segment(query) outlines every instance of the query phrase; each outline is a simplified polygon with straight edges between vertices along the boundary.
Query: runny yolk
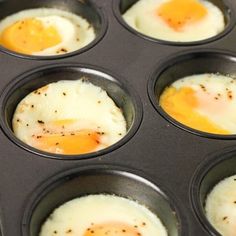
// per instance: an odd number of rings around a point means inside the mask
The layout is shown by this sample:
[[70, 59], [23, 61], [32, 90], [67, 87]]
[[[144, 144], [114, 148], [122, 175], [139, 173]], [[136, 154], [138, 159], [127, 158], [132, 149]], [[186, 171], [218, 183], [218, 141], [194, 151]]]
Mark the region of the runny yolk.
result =
[[207, 13], [207, 9], [197, 0], [170, 0], [160, 6], [157, 10], [157, 15], [163, 19], [170, 27], [177, 31], [180, 31], [182, 27], [188, 24], [189, 23], [193, 23], [198, 21], [205, 17]]
[[54, 46], [61, 42], [61, 38], [56, 28], [52, 26], [45, 27], [41, 21], [37, 19], [31, 18], [18, 21], [5, 29], [3, 31], [0, 35], [0, 44], [4, 47], [8, 49], [19, 53], [28, 54], [32, 54]]
[[173, 87], [168, 87], [170, 88], [166, 88], [160, 98], [160, 106], [172, 117], [179, 122], [194, 129], [210, 133], [221, 134], [229, 134], [230, 132], [221, 128], [221, 127], [216, 124], [214, 124], [211, 120], [204, 116], [198, 113], [196, 110], [201, 105], [198, 100], [194, 90], [188, 87], [184, 87], [177, 89]]
[[109, 222], [111, 223], [100, 224], [89, 227], [83, 235], [84, 236], [141, 236], [141, 234], [134, 225], [133, 227], [131, 226], [123, 223]]
[[83, 154], [92, 152], [97, 150], [100, 143], [100, 138], [101, 134], [93, 130], [86, 129], [82, 130], [72, 131], [69, 130], [69, 126], [72, 125], [76, 121], [68, 119], [70, 120], [59, 120], [47, 125], [45, 124], [42, 125], [43, 131], [42, 133], [33, 135], [33, 140], [31, 145], [38, 149], [48, 152], [54, 153], [65, 154]]

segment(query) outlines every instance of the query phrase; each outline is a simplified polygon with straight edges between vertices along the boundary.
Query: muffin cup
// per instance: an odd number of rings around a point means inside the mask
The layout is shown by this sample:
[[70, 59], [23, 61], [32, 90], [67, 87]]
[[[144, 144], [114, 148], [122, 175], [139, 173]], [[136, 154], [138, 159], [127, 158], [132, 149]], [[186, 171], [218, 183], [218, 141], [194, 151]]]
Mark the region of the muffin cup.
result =
[[220, 152], [212, 154], [209, 158], [200, 165], [194, 174], [193, 178], [191, 182], [191, 186], [190, 197], [194, 212], [204, 228], [211, 234], [209, 235], [219, 236], [221, 235], [209, 222], [205, 214], [205, 203], [207, 196], [216, 184], [217, 184], [222, 180], [226, 178], [236, 174], [236, 151], [235, 147], [230, 147]]
[[189, 127], [179, 122], [166, 113], [159, 104], [160, 97], [165, 88], [170, 85], [177, 80], [187, 76], [208, 73], [220, 74], [230, 76], [235, 80], [236, 68], [236, 59], [234, 54], [228, 52], [217, 50], [200, 50], [182, 53], [177, 56], [173, 58], [170, 58], [160, 66], [158, 68], [153, 74], [149, 82], [148, 87], [149, 96], [152, 103], [155, 109], [167, 120], [176, 126], [184, 130], [189, 132], [203, 137], [219, 139], [236, 139], [236, 134], [230, 135], [213, 134], [200, 131]]
[[176, 207], [175, 201], [173, 200], [163, 192], [161, 188], [140, 175], [133, 173], [122, 167], [106, 166], [98, 165], [88, 167], [72, 169], [53, 177], [34, 192], [26, 208], [23, 219], [23, 226], [22, 230], [23, 236], [38, 236], [39, 231], [42, 224], [54, 209], [58, 207], [62, 204], [70, 200], [75, 198], [92, 194], [109, 194], [124, 197], [136, 201], [145, 206], [155, 214], [157, 215], [167, 229], [169, 236], [185, 235], [186, 227], [182, 228], [182, 220], [184, 221], [182, 214]]
[[[45, 157], [49, 157], [59, 159], [83, 159], [104, 154], [113, 150], [121, 146], [129, 140], [136, 132], [140, 124], [142, 117], [142, 106], [138, 96], [134, 91], [129, 88], [125, 89], [128, 87], [127, 82], [125, 87], [117, 80], [118, 76], [113, 76], [93, 66], [73, 64], [58, 64], [43, 67], [29, 72], [22, 75], [17, 78], [11, 83], [7, 87], [3, 92], [0, 101], [1, 111], [0, 123], [3, 130], [10, 140], [27, 150]], [[77, 80], [84, 77], [88, 81], [96, 86], [100, 87], [107, 92], [108, 95], [122, 111], [127, 124], [127, 133], [121, 140], [107, 148], [92, 153], [77, 155], [67, 155], [55, 154], [41, 151], [30, 146], [19, 140], [14, 134], [12, 130], [12, 118], [17, 105], [24, 97], [33, 91], [50, 83], [62, 80]]]
[[88, 21], [94, 28], [95, 33], [96, 37], [92, 42], [85, 46], [79, 49], [72, 52], [59, 55], [45, 56], [39, 56], [23, 54], [12, 51], [4, 47], [0, 46], [0, 50], [6, 53], [23, 58], [36, 59], [42, 60], [49, 59], [55, 59], [67, 57], [72, 56], [85, 51], [92, 47], [96, 44], [101, 40], [105, 33], [107, 29], [107, 21], [104, 14], [98, 6], [96, 6], [94, 2], [90, 0], [82, 1], [72, 0], [68, 1], [62, 0], [43, 0], [39, 1], [35, 0], [34, 1], [24, 0], [20, 1], [16, 0], [9, 0], [5, 1], [0, 1], [0, 21], [6, 17], [21, 11], [29, 9], [46, 8], [53, 8], [73, 13], [82, 17]]
[[169, 40], [164, 40], [151, 37], [139, 32], [132, 27], [128, 25], [125, 21], [122, 16], [129, 8], [137, 2], [140, 0], [113, 0], [113, 10], [116, 17], [119, 22], [126, 28], [131, 32], [136, 35], [150, 41], [155, 42], [162, 44], [181, 46], [189, 46], [205, 44], [221, 38], [231, 31], [233, 28], [235, 24], [236, 19], [235, 18], [234, 9], [230, 1], [224, 0], [207, 0], [212, 3], [219, 8], [222, 12], [224, 16], [225, 26], [224, 30], [218, 34], [212, 37], [206, 39], [189, 42], [177, 42]]

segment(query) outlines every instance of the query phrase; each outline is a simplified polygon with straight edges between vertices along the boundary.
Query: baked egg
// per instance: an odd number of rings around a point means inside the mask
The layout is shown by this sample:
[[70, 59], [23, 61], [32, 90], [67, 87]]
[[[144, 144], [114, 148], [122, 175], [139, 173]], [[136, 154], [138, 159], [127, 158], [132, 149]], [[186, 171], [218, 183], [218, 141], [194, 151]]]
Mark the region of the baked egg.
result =
[[217, 74], [199, 74], [185, 77], [176, 81], [166, 88], [161, 95], [159, 100], [159, 104], [167, 114], [179, 122], [194, 129], [209, 133], [218, 134], [236, 134], [236, 115], [235, 111], [236, 107], [236, 80], [228, 76]]
[[116, 106], [114, 102], [103, 89], [91, 83], [84, 78], [83, 79], [62, 81], [51, 83], [32, 92], [22, 99], [17, 106], [13, 116], [12, 125], [14, 133], [21, 141], [37, 149], [52, 153], [68, 155], [82, 154], [97, 151], [106, 148], [115, 143], [125, 136], [126, 132], [126, 122], [121, 109]]
[[223, 31], [225, 27], [224, 16], [220, 9], [211, 2], [203, 0], [139, 0], [124, 13], [123, 17], [127, 24], [142, 34], [155, 38], [169, 41], [184, 42], [198, 41], [212, 37]]
[[158, 236], [167, 236], [167, 231], [158, 217], [145, 207], [132, 200], [112, 195], [107, 195], [99, 194], [97, 195], [90, 195], [78, 198], [65, 203], [57, 208], [53, 212], [42, 226], [39, 236], [58, 235], [62, 236], [70, 234], [70, 235], [83, 236]]
[[234, 236], [236, 231], [236, 175], [225, 178], [219, 182], [212, 190], [207, 197], [206, 202], [205, 208], [206, 212], [206, 216], [215, 229], [223, 236]]
[[0, 45], [12, 51], [23, 54], [32, 55], [44, 56], [65, 54], [79, 49], [85, 46], [95, 39], [95, 34], [94, 29], [89, 22], [80, 16], [63, 10], [46, 8], [40, 8], [38, 9], [32, 9], [21, 11], [12, 15], [11, 15], [0, 21]]

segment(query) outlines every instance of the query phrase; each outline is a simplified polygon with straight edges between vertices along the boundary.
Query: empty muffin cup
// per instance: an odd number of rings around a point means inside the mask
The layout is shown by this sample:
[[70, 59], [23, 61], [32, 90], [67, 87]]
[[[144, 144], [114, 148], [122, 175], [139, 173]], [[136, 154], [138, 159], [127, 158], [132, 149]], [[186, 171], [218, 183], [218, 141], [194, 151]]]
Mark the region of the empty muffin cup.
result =
[[[221, 181], [228, 177], [232, 176], [236, 174], [236, 149], [232, 147], [225, 150], [212, 155], [205, 161], [200, 165], [194, 174], [193, 178], [191, 182], [191, 195], [190, 195], [194, 211], [197, 217], [201, 223], [204, 228], [212, 235], [220, 236], [221, 235], [213, 226], [209, 221], [206, 216], [206, 209], [205, 211], [206, 204], [206, 200], [209, 194], [216, 185]], [[223, 224], [227, 223], [227, 216], [223, 215], [221, 220]], [[221, 196], [222, 200], [226, 196]]]
[[[160, 188], [148, 180], [134, 173], [130, 172], [125, 168], [109, 166], [99, 166], [73, 169], [53, 177], [45, 184], [39, 187], [32, 197], [25, 211], [23, 219], [23, 236], [38, 236], [42, 225], [52, 212], [53, 210], [69, 200], [84, 196], [101, 194], [117, 196], [132, 200], [144, 206], [159, 218], [170, 236], [185, 235], [187, 226], [182, 224], [182, 213], [173, 204], [173, 200], [168, 197]], [[136, 229], [140, 227], [137, 222]], [[100, 212], [102, 218], [104, 212]]]
[[134, 91], [130, 89], [128, 85], [123, 86], [115, 77], [94, 67], [84, 66], [73, 64], [58, 64], [44, 67], [34, 70], [19, 77], [6, 88], [1, 97], [1, 125], [5, 133], [13, 142], [29, 151], [48, 157], [63, 159], [81, 159], [106, 153], [119, 147], [129, 140], [134, 134], [139, 126], [142, 116], [142, 108], [139, 98]]
[[[178, 127], [193, 133], [204, 137], [228, 139], [236, 139], [234, 127], [229, 127], [229, 123], [234, 124], [236, 120], [233, 116], [234, 112], [232, 113], [235, 95], [235, 59], [234, 55], [225, 52], [217, 51], [205, 51], [201, 50], [198, 52], [192, 52], [181, 54], [177, 57], [171, 58], [161, 65], [153, 74], [148, 86], [149, 94], [152, 103], [158, 112], [166, 119]], [[228, 108], [230, 112], [225, 112]]]
[[[224, 1], [218, 0], [194, 1], [186, 1], [172, 0], [167, 2], [162, 0], [157, 1], [155, 0], [151, 1], [139, 0], [120, 0], [118, 1], [113, 1], [115, 15], [122, 25], [135, 34], [152, 41], [167, 44], [186, 45], [201, 44], [218, 39], [226, 34], [233, 28], [234, 22], [234, 17], [231, 11], [233, 11], [232, 7], [226, 5]], [[179, 14], [175, 14], [176, 10]]]
[[97, 6], [91, 1], [78, 1], [74, 0], [70, 1], [65, 1], [61, 0], [57, 1], [52, 0], [34, 1], [25, 0], [20, 3], [14, 0], [0, 2], [0, 49], [5, 52], [22, 57], [28, 57], [32, 59], [50, 59], [63, 57], [73, 55], [84, 51], [96, 44], [101, 39], [105, 32], [107, 27], [106, 21], [103, 14]]

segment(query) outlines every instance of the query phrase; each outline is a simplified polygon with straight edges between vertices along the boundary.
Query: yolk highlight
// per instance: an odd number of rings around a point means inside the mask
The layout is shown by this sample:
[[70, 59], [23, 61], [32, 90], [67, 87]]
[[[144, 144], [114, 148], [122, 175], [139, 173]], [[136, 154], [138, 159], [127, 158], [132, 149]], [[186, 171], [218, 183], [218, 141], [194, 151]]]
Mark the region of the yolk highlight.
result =
[[95, 225], [87, 229], [83, 236], [137, 236], [141, 235], [137, 229], [133, 226], [133, 227], [129, 225], [122, 223], [115, 223], [112, 222], [110, 223]]
[[199, 21], [206, 16], [207, 12], [207, 9], [197, 0], [171, 0], [161, 5], [157, 10], [157, 15], [163, 19], [170, 27], [177, 31], [180, 31], [182, 27], [189, 23], [193, 23]]
[[73, 127], [77, 121], [73, 119], [65, 119], [63, 120], [58, 120], [45, 124], [41, 124], [43, 131], [39, 133], [32, 136], [32, 141], [31, 145], [38, 149], [48, 152], [54, 153], [65, 154], [83, 154], [95, 151], [100, 143], [100, 138], [101, 134], [93, 130], [86, 129], [82, 129], [74, 131]]
[[58, 32], [53, 26], [45, 27], [41, 21], [33, 18], [21, 20], [6, 28], [0, 35], [0, 44], [4, 47], [8, 49], [19, 53], [28, 54], [32, 54], [54, 46], [61, 42], [61, 38]]
[[166, 88], [160, 98], [160, 106], [172, 117], [179, 122], [194, 129], [210, 133], [219, 134], [229, 134], [229, 132], [223, 129], [219, 126], [215, 124], [207, 118], [199, 114], [196, 110], [200, 105], [194, 90], [190, 88], [186, 87], [181, 88], [177, 90], [177, 89], [173, 87], [168, 87], [170, 88]]

